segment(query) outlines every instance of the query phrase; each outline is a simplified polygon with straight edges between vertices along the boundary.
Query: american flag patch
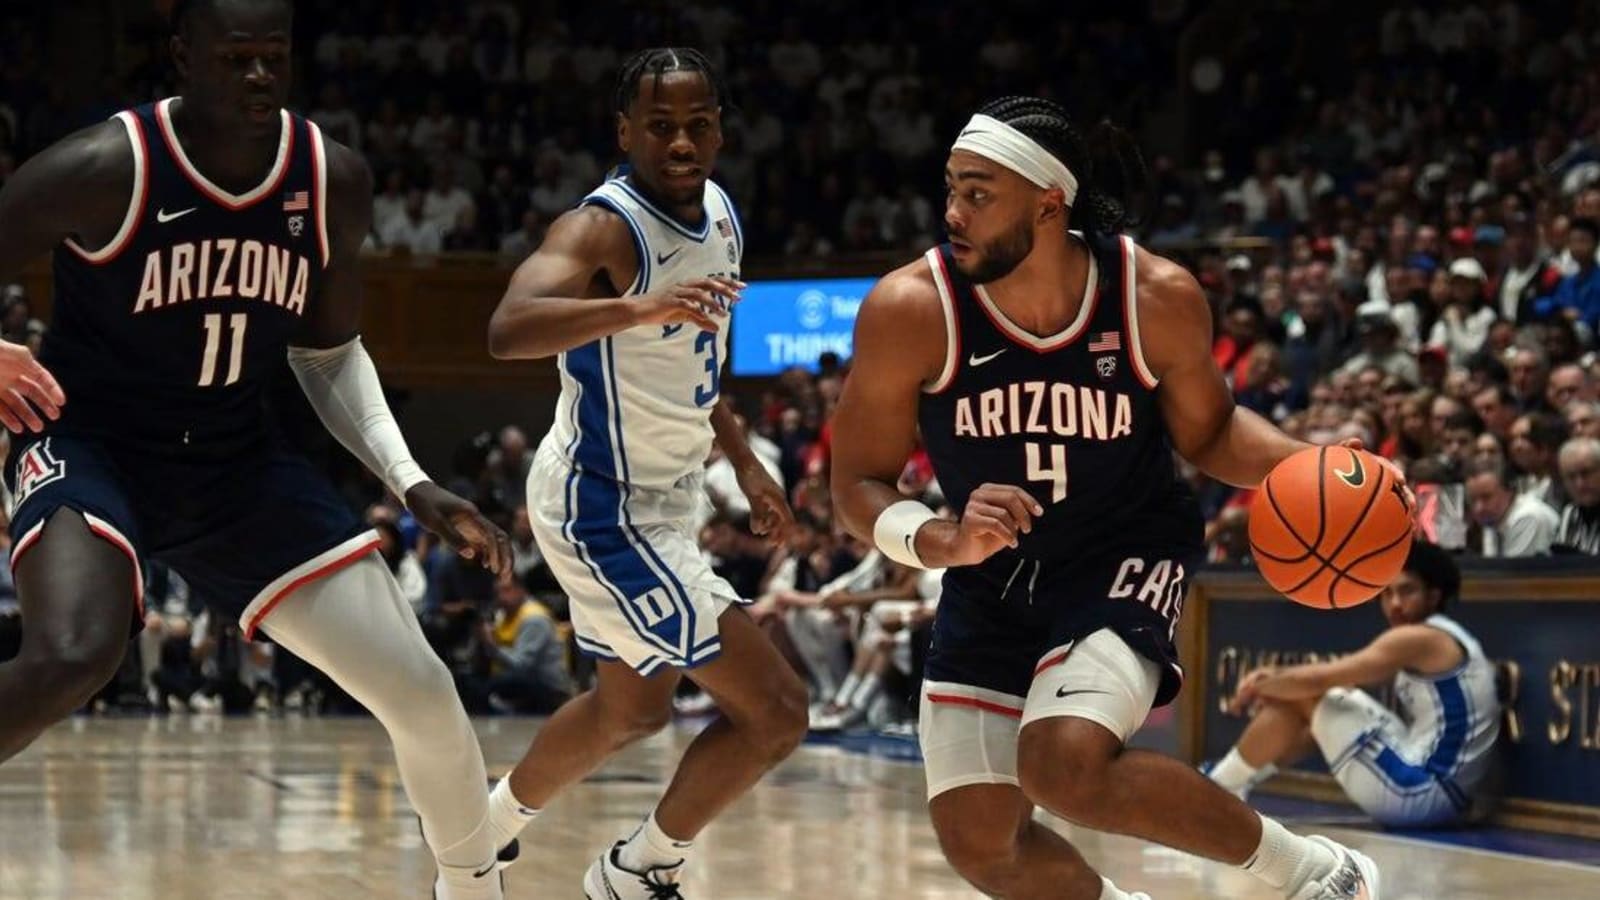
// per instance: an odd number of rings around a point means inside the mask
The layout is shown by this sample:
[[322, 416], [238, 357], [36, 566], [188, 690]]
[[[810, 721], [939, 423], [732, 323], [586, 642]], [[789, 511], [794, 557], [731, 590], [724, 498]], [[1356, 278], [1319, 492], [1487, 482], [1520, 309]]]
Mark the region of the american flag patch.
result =
[[1091, 340], [1088, 346], [1089, 352], [1104, 352], [1117, 351], [1121, 350], [1120, 331], [1110, 331], [1101, 334]]
[[733, 236], [733, 229], [730, 219], [723, 218], [716, 221], [716, 228], [719, 234], [723, 237], [729, 237]]
[[308, 211], [309, 207], [309, 191], [303, 190], [284, 195], [283, 211], [287, 213]]

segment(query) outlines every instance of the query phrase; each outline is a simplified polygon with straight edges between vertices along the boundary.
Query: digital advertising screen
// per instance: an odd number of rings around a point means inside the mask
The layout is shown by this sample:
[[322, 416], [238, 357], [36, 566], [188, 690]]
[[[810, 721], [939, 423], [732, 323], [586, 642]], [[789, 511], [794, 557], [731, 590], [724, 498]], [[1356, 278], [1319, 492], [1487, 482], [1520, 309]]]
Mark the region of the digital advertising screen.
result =
[[815, 371], [819, 356], [830, 350], [846, 360], [851, 354], [854, 322], [862, 300], [878, 279], [874, 278], [842, 278], [754, 281], [748, 284], [732, 314], [731, 373], [736, 376], [771, 376], [796, 365]]

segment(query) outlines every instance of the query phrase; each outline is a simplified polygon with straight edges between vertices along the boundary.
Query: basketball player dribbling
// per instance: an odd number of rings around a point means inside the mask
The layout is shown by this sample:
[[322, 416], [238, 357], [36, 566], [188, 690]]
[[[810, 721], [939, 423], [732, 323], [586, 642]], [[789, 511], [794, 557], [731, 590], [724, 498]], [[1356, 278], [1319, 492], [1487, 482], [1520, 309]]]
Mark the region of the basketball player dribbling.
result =
[[16, 498], [12, 558], [24, 625], [20, 654], [0, 668], [0, 759], [11, 757], [89, 698], [116, 670], [141, 613], [143, 561], [164, 560], [215, 607], [237, 614], [244, 634], [261, 633], [321, 669], [373, 713], [392, 737], [400, 775], [437, 861], [436, 898], [501, 898], [482, 755], [449, 673], [429, 646], [367, 530], [321, 473], [281, 443], [263, 408], [263, 391], [286, 359], [327, 429], [404, 501], [422, 524], [498, 572], [510, 568], [510, 541], [469, 503], [432, 483], [410, 456], [361, 341], [358, 252], [371, 220], [371, 176], [362, 158], [287, 109], [292, 13], [287, 0], [180, 0], [173, 11], [173, 57], [184, 85], [182, 95], [127, 111], [62, 140], [31, 159], [0, 189], [0, 280], [53, 248], [56, 301], [38, 365], [17, 345], [0, 345], [0, 420], [17, 433], [4, 473]]
[[538, 733], [526, 756], [492, 793], [491, 814], [502, 843], [517, 834], [560, 790], [590, 773], [615, 751], [666, 726], [680, 677], [690, 677], [716, 701], [721, 716], [690, 743], [658, 807], [630, 837], [601, 854], [585, 875], [583, 889], [589, 900], [662, 900], [679, 896], [680, 875], [698, 832], [797, 746], [808, 725], [805, 686], [740, 606], [747, 601], [711, 570], [699, 551], [692, 516], [703, 495], [703, 469], [714, 438], [736, 467], [756, 531], [778, 540], [793, 521], [783, 491], [752, 454], [733, 411], [718, 402], [729, 303], [738, 297], [743, 235], [736, 212], [724, 191], [708, 179], [720, 144], [721, 81], [705, 58], [693, 50], [660, 48], [640, 52], [622, 66], [615, 98], [618, 141], [630, 164], [626, 174], [611, 178], [554, 223], [541, 247], [517, 270], [489, 328], [490, 350], [502, 359], [559, 356], [562, 389], [554, 424], [539, 447], [528, 481], [528, 511], [541, 552], [569, 597], [577, 645], [597, 660], [597, 686], [559, 709]]
[[[948, 567], [923, 685], [920, 727], [933, 823], [948, 861], [971, 883], [994, 897], [1084, 899], [1133, 897], [1095, 873], [1067, 842], [1031, 819], [1035, 806], [1092, 829], [1131, 835], [1239, 866], [1291, 898], [1377, 898], [1379, 873], [1369, 858], [1325, 838], [1294, 835], [1175, 759], [1124, 747], [1152, 707], [1172, 700], [1182, 679], [1172, 640], [1187, 580], [1201, 558], [1201, 519], [1194, 497], [1174, 473], [1173, 448], [1209, 475], [1237, 486], [1256, 486], [1276, 463], [1305, 446], [1235, 404], [1211, 356], [1211, 316], [1206, 299], [1188, 272], [1119, 235], [1127, 215], [1091, 165], [1090, 149], [1059, 105], [1015, 96], [987, 104], [958, 135], [946, 167], [948, 243], [884, 277], [859, 311], [853, 365], [835, 418], [832, 480], [835, 503], [849, 529], [901, 563], [922, 568]], [[895, 491], [896, 479], [919, 431], [958, 522], [947, 521]], [[1120, 147], [1116, 159], [1124, 177], [1143, 169], [1135, 149]]]

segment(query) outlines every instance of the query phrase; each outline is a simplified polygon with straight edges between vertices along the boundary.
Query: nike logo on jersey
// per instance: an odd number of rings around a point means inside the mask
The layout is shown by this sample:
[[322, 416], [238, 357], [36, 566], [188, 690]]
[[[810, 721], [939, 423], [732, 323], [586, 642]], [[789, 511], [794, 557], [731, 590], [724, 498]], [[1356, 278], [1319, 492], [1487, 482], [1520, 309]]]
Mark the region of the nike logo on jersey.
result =
[[1348, 485], [1354, 488], [1360, 488], [1364, 483], [1365, 477], [1364, 468], [1358, 456], [1352, 454], [1351, 463], [1351, 471], [1347, 472], [1335, 469], [1335, 474]]
[[667, 339], [682, 330], [684, 324], [678, 323], [680, 324], [664, 325], [662, 337]]
[[1056, 698], [1064, 698], [1078, 694], [1108, 694], [1109, 692], [1101, 690], [1086, 689], [1072, 690], [1067, 690], [1065, 686], [1057, 689]]
[[168, 214], [164, 209], [159, 209], [157, 215], [157, 222], [161, 224], [165, 224], [175, 220], [196, 211], [197, 207], [192, 207]]
[[969, 357], [969, 365], [973, 367], [981, 366], [1005, 353], [1007, 348], [1003, 348], [995, 352], [984, 356], [979, 356], [973, 353]]
[[663, 254], [657, 254], [657, 261], [658, 265], [664, 265], [684, 249], [680, 247], [675, 249], [671, 253]]

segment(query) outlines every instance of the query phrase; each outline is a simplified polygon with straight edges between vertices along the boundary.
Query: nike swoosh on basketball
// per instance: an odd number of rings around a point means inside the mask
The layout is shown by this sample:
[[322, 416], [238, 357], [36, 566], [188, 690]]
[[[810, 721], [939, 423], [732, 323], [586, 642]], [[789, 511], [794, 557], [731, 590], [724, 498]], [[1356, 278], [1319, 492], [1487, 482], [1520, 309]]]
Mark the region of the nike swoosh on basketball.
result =
[[163, 224], [173, 221], [195, 211], [198, 207], [192, 207], [168, 214], [164, 209], [159, 209], [156, 217], [158, 223]]
[[1105, 694], [1110, 693], [1102, 690], [1088, 689], [1068, 690], [1064, 687], [1057, 689], [1056, 698], [1064, 698], [1072, 695], [1089, 693], [1098, 694]]
[[684, 248], [680, 247], [674, 250], [670, 253], [657, 255], [657, 261], [658, 265], [663, 265], [678, 254]]
[[1007, 348], [1003, 348], [995, 352], [984, 356], [979, 356], [973, 353], [969, 357], [969, 365], [973, 367], [981, 366], [1005, 353]]
[[1337, 469], [1333, 470], [1337, 476], [1348, 485], [1354, 488], [1360, 488], [1364, 483], [1365, 477], [1364, 468], [1358, 456], [1352, 454], [1351, 461], [1352, 468], [1350, 472], [1341, 471]]

